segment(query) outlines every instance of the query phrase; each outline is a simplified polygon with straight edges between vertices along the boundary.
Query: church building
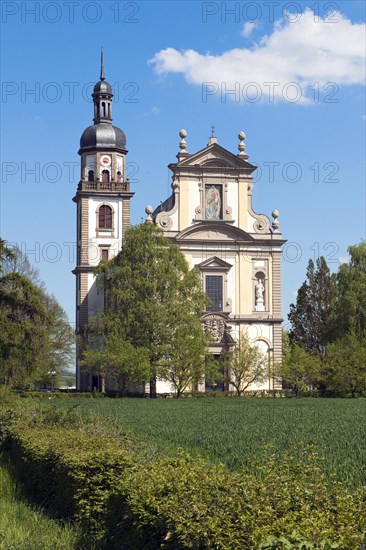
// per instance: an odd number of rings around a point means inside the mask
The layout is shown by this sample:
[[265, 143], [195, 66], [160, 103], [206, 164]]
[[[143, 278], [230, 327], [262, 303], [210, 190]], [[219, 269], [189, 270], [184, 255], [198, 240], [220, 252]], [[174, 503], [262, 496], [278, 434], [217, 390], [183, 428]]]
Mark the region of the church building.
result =
[[[264, 382], [250, 386], [248, 390], [266, 390], [279, 388], [281, 383], [272, 376], [271, 366], [281, 360], [282, 351], [281, 308], [281, 247], [285, 243], [279, 230], [278, 211], [273, 209], [271, 221], [265, 214], [258, 214], [252, 209], [253, 173], [257, 168], [248, 162], [244, 132], [239, 133], [238, 153], [234, 154], [221, 146], [214, 134], [209, 138], [207, 146], [194, 153], [188, 151], [185, 130], [181, 130], [177, 162], [168, 165], [172, 175], [172, 194], [154, 210], [150, 205], [146, 207], [147, 221], [163, 229], [166, 236], [180, 248], [191, 267], [199, 270], [203, 287], [211, 302], [201, 317], [203, 329], [211, 334], [210, 352], [217, 358], [238, 341], [241, 332], [245, 331], [251, 341], [267, 358], [268, 376]], [[77, 280], [76, 297], [77, 309], [76, 314], [77, 332], [81, 334], [88, 319], [103, 309], [103, 297], [97, 293], [93, 270], [101, 259], [111, 259], [123, 247], [123, 236], [130, 223], [130, 200], [133, 195], [125, 171], [127, 150], [125, 134], [112, 124], [112, 88], [104, 79], [103, 54], [100, 81], [94, 86], [94, 124], [85, 130], [80, 140], [81, 178], [74, 201], [77, 205], [77, 265], [74, 271]], [[86, 373], [77, 364], [77, 389], [87, 391], [96, 387], [101, 390], [99, 379]], [[157, 380], [157, 394], [171, 391], [170, 385], [162, 380]], [[203, 381], [197, 389], [204, 391], [213, 388]], [[223, 385], [214, 389], [231, 390]]]

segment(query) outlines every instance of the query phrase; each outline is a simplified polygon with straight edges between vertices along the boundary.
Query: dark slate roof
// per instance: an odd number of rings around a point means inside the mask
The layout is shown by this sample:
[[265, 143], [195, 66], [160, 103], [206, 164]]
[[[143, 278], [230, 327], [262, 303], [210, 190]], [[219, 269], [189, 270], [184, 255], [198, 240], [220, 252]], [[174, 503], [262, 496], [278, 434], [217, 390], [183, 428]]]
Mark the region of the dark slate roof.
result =
[[109, 148], [126, 149], [126, 137], [123, 131], [120, 129], [107, 122], [101, 122], [90, 126], [84, 130], [80, 140], [80, 149], [84, 150], [91, 149], [104, 149]]
[[100, 80], [102, 81], [97, 82], [94, 87], [93, 93], [100, 93], [104, 94], [104, 93], [113, 95], [112, 94], [112, 88], [110, 84], [104, 80]]

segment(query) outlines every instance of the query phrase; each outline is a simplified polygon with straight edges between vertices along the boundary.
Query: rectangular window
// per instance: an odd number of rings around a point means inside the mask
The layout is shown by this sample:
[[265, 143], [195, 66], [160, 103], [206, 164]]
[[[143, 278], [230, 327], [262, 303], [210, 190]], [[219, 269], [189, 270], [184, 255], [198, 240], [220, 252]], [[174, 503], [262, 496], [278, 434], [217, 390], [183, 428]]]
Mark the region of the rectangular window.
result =
[[222, 219], [222, 185], [205, 185], [205, 218], [211, 220], [217, 220]]
[[107, 249], [101, 249], [101, 260], [106, 261], [108, 261], [109, 257], [109, 250]]
[[223, 307], [223, 277], [220, 275], [206, 275], [205, 280], [205, 290], [212, 303], [207, 306], [206, 311], [222, 311]]

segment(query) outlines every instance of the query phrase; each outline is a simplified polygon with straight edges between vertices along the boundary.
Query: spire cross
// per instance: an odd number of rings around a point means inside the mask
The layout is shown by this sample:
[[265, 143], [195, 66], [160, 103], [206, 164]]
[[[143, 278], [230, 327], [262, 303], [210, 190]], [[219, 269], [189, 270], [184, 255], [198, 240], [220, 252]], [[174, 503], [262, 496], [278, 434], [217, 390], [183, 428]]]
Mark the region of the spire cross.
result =
[[105, 80], [104, 71], [104, 50], [102, 46], [101, 51], [101, 67], [100, 80], [103, 81]]
[[211, 129], [211, 137], [214, 137], [215, 128], [212, 124]]

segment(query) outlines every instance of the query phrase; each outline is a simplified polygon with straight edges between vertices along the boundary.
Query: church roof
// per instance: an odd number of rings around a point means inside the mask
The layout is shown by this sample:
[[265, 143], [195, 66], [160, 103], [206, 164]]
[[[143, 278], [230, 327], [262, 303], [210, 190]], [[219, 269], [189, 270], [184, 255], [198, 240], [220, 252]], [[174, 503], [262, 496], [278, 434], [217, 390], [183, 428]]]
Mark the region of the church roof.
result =
[[104, 149], [112, 148], [125, 150], [126, 146], [126, 136], [122, 130], [106, 122], [101, 122], [85, 128], [80, 140], [80, 149], [85, 150]]

